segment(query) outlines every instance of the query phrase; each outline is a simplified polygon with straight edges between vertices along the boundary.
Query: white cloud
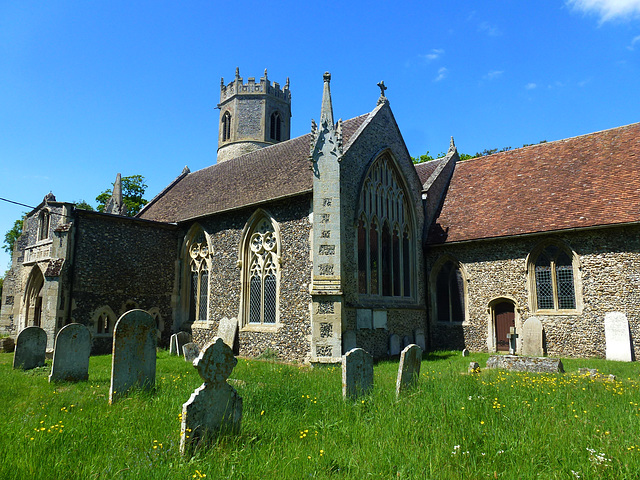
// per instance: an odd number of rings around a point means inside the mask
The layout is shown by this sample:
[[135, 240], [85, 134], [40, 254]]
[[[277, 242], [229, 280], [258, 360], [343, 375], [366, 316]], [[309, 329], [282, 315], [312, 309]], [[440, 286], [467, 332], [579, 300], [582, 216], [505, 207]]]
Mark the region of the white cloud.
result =
[[632, 50], [634, 50], [636, 44], [640, 43], [640, 35], [639, 35], [635, 37], [634, 37], [631, 42], [627, 49]]
[[438, 76], [433, 80], [436, 82], [443, 80], [447, 76], [448, 72], [448, 69], [444, 67], [441, 67], [438, 71]]
[[537, 87], [536, 83], [531, 82], [531, 83], [526, 84], [525, 87], [527, 90], [531, 90], [536, 88]]
[[594, 13], [600, 17], [601, 22], [617, 19], [627, 19], [632, 16], [640, 16], [640, 0], [567, 0], [567, 4], [578, 10], [588, 13]]
[[486, 21], [479, 24], [478, 29], [479, 32], [484, 33], [490, 36], [497, 36], [501, 35], [501, 33], [498, 28], [491, 25], [487, 22]]
[[419, 57], [424, 59], [429, 62], [430, 62], [437, 59], [442, 55], [444, 54], [444, 50], [442, 49], [432, 49], [428, 54], [420, 55], [419, 56]]
[[492, 80], [500, 77], [504, 72], [505, 71], [501, 71], [493, 70], [495, 71], [491, 71], [484, 76], [483, 78], [488, 80]]

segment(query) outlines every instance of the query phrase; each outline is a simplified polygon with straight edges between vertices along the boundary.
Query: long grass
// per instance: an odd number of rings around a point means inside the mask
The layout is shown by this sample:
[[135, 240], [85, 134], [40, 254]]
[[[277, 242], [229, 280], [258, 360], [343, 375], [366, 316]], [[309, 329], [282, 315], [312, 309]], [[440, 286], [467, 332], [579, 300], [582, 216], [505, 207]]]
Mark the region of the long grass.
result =
[[[458, 352], [439, 352], [425, 357], [418, 386], [397, 400], [394, 391], [398, 362], [386, 361], [375, 365], [373, 393], [356, 401], [342, 400], [340, 367], [314, 368], [241, 358], [230, 380], [244, 401], [241, 435], [226, 437], [184, 459], [178, 454], [181, 405], [202, 382], [194, 368], [179, 358], [158, 352], [156, 389], [153, 393], [137, 392], [109, 406], [110, 356], [91, 357], [89, 382], [48, 384], [50, 365], [28, 372], [11, 370], [12, 354], [0, 354], [0, 402], [4, 416], [0, 424], [0, 479], [132, 479], [309, 478], [458, 479], [503, 478], [507, 479], [638, 478], [640, 474], [639, 372], [637, 364], [588, 360], [565, 360], [566, 374], [529, 374], [484, 370], [479, 374], [466, 374], [470, 360], [484, 365], [488, 355], [475, 354], [463, 359]], [[601, 373], [618, 375], [615, 383], [577, 375], [578, 367], [598, 368]]]

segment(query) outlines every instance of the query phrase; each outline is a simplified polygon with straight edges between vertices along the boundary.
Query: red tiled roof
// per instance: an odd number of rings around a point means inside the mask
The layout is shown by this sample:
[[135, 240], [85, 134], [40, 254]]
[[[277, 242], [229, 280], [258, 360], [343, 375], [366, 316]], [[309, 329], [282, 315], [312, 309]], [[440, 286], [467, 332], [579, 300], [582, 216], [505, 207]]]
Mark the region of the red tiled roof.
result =
[[576, 228], [640, 221], [640, 123], [501, 153], [457, 163], [456, 167], [440, 213], [429, 231], [428, 244], [435, 244]]

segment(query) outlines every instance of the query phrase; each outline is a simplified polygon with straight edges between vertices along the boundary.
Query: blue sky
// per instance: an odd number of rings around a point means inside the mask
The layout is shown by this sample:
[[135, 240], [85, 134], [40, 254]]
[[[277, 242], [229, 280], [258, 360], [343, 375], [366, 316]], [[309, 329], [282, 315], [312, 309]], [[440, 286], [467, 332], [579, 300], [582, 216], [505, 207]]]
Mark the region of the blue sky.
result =
[[[311, 119], [319, 117], [323, 71], [331, 71], [334, 116], [345, 119], [373, 110], [380, 92], [375, 83], [385, 80], [388, 98], [411, 155], [446, 152], [451, 135], [462, 153], [570, 137], [640, 121], [640, 0], [430, 1], [221, 2], [217, 1], [22, 1], [0, 0], [0, 197], [35, 206], [51, 190], [60, 201], [94, 200], [96, 195], [110, 186], [117, 173], [145, 175], [148, 185], [147, 198], [152, 198], [188, 165], [193, 171], [216, 163], [220, 77], [230, 82], [238, 66], [242, 77], [260, 77], [266, 67], [270, 80], [283, 84], [290, 77], [292, 96], [292, 137], [308, 133]], [[3, 236], [26, 209], [0, 201], [0, 232]], [[0, 270], [9, 264], [9, 255], [0, 252]]]

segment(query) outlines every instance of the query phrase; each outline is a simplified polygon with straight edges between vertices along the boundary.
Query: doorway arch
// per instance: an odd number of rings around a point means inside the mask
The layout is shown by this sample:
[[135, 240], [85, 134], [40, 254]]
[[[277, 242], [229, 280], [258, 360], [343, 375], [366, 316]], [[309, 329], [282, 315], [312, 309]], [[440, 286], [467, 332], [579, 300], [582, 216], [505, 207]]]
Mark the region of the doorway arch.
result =
[[[517, 332], [520, 328], [520, 312], [516, 305], [515, 300], [505, 297], [500, 297], [491, 301], [488, 306], [488, 328], [487, 347], [490, 352], [509, 352], [509, 341], [507, 336], [511, 327], [515, 327]], [[520, 342], [517, 341], [518, 350]]]
[[25, 291], [24, 305], [25, 309], [25, 317], [24, 327], [31, 326], [41, 326], [42, 307], [44, 278], [39, 267], [35, 265], [30, 274]]

